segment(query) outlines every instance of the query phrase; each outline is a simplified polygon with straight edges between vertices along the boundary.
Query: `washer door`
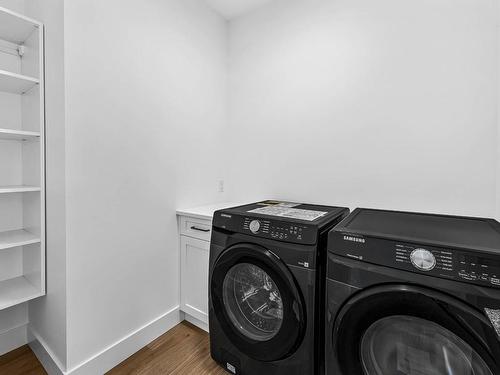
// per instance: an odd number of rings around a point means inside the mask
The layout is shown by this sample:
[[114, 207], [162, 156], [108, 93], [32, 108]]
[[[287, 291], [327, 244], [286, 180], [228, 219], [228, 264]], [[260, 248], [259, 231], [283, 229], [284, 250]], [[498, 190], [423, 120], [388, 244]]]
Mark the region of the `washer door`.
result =
[[337, 317], [333, 334], [334, 349], [342, 374], [357, 375], [494, 375], [500, 373], [491, 352], [484, 342], [497, 341], [495, 332], [484, 315], [452, 297], [423, 288], [392, 285], [358, 293], [346, 304]]
[[251, 263], [238, 263], [230, 269], [225, 278], [223, 284], [223, 299], [226, 312], [229, 317], [232, 324], [246, 337], [253, 340], [261, 342], [270, 340], [277, 335], [281, 328], [283, 321], [283, 301], [278, 287], [276, 283], [263, 269], [256, 265]]
[[212, 272], [211, 287], [211, 295], [216, 317], [225, 333], [234, 345], [242, 352], [255, 359], [263, 361], [274, 361], [290, 355], [299, 344], [303, 337], [305, 325], [305, 312], [303, 308], [302, 298], [294, 279], [290, 272], [282, 261], [263, 247], [251, 244], [239, 244], [229, 248], [219, 257]]

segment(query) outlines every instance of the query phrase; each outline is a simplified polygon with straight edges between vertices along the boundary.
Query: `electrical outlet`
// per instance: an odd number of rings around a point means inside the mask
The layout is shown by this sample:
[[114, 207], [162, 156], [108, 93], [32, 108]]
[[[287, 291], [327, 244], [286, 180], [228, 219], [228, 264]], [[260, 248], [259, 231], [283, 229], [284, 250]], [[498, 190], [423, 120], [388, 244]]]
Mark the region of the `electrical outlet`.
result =
[[219, 193], [223, 193], [224, 191], [224, 181], [225, 180], [222, 179], [218, 180], [218, 191]]

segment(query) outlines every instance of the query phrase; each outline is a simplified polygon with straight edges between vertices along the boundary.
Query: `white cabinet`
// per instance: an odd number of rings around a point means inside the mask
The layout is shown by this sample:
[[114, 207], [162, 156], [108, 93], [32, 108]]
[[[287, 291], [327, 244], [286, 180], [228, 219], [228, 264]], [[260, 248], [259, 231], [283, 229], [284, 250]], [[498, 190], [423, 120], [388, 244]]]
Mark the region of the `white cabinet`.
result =
[[223, 203], [182, 210], [177, 210], [179, 235], [180, 253], [180, 269], [181, 273], [180, 286], [180, 309], [185, 315], [185, 319], [203, 329], [208, 331], [208, 300], [210, 240], [211, 236], [213, 213], [218, 210], [229, 207], [237, 206], [237, 204], [231, 203]]
[[197, 239], [182, 235], [181, 238], [181, 308], [184, 312], [208, 325], [208, 271], [210, 243], [208, 241]]

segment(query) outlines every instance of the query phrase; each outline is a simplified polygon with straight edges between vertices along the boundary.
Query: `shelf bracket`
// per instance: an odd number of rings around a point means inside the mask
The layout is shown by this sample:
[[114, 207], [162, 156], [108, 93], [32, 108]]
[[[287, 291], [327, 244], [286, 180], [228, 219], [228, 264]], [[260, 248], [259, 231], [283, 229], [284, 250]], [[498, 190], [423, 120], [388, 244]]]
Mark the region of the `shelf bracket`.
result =
[[23, 45], [19, 45], [17, 49], [18, 55], [22, 58], [24, 56], [26, 49], [27, 48]]

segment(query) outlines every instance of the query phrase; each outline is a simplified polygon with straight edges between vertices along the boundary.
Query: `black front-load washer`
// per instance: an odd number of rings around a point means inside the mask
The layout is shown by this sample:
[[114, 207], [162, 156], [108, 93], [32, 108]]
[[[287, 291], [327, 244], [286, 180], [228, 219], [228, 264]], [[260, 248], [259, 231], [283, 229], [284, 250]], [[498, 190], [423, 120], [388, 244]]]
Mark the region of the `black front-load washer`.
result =
[[348, 209], [343, 208], [272, 201], [267, 201], [219, 211], [214, 214], [210, 253], [209, 321], [211, 352], [212, 357], [229, 372], [240, 375], [314, 375], [318, 373], [321, 362], [322, 347], [319, 340], [324, 311], [324, 284], [326, 268], [326, 243], [329, 230], [348, 214]]
[[329, 234], [328, 250], [326, 336], [326, 375], [500, 375], [500, 224], [495, 220], [363, 209], [357, 209]]

